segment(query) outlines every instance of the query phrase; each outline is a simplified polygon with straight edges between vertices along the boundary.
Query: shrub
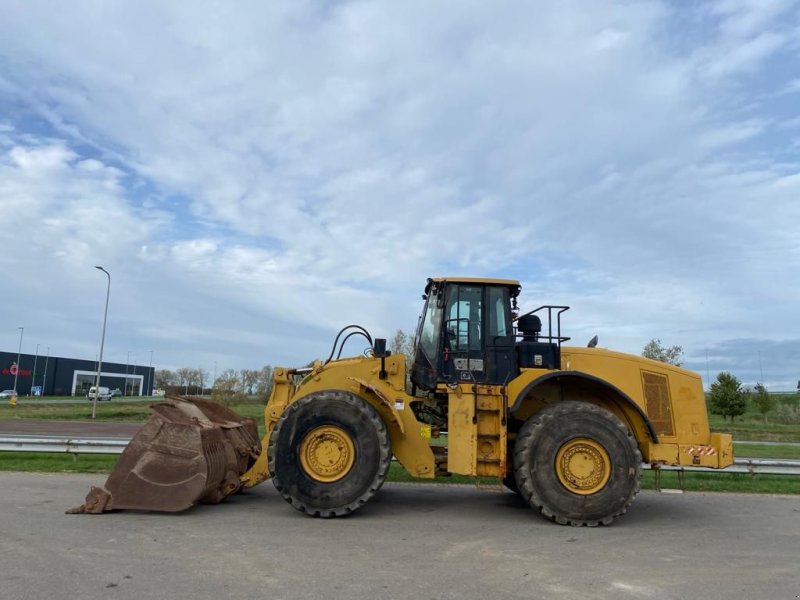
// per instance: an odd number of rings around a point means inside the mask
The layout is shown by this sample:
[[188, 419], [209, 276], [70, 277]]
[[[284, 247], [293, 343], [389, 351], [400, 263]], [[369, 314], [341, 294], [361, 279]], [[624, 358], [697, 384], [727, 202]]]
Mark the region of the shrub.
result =
[[730, 416], [732, 421], [738, 416], [744, 414], [746, 410], [746, 395], [743, 391], [741, 382], [733, 375], [727, 372], [720, 372], [716, 381], [712, 384], [709, 396], [711, 412], [719, 414], [726, 418]]
[[781, 403], [777, 405], [775, 412], [776, 414], [775, 418], [779, 423], [790, 424], [800, 424], [800, 407], [787, 404]]
[[775, 407], [776, 401], [774, 397], [769, 394], [767, 390], [762, 384], [758, 383], [755, 387], [755, 392], [752, 398], [753, 403], [759, 413], [763, 416], [764, 422], [768, 422], [767, 415]]

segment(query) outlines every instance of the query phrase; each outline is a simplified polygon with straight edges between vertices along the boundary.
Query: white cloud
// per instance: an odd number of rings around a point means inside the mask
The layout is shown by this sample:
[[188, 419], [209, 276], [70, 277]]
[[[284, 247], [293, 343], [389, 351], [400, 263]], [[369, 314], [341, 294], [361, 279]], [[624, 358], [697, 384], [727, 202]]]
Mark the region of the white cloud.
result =
[[[667, 3], [454, 4], [351, 2], [324, 7], [310, 1], [241, 6], [146, 3], [128, 5], [77, 3], [70, 18], [13, 1], [0, 8], [0, 99], [9, 123], [0, 129], [0, 208], [26, 204], [9, 222], [12, 245], [27, 251], [0, 265], [21, 261], [61, 291], [70, 318], [83, 324], [64, 332], [65, 349], [90, 329], [85, 286], [101, 287], [89, 267], [100, 262], [114, 265], [115, 345], [159, 348], [156, 356], [171, 366], [212, 360], [219, 353], [235, 367], [305, 360], [326, 352], [332, 330], [354, 320], [386, 334], [415, 324], [416, 299], [425, 277], [442, 272], [522, 278], [531, 305], [549, 301], [576, 305], [567, 322], [579, 332], [605, 327], [607, 343], [634, 352], [653, 336], [696, 349], [737, 336], [800, 339], [789, 299], [798, 291], [796, 176], [791, 140], [772, 138], [797, 116], [773, 112], [771, 92], [794, 84], [760, 75], [771, 61], [783, 61], [775, 73], [791, 72], [794, 3], [728, 2], [688, 13], [695, 38], [674, 30], [677, 8]], [[33, 302], [0, 301], [15, 320], [25, 320], [29, 305], [46, 312], [41, 285], [13, 276], [9, 281]], [[754, 315], [753, 307], [769, 304], [768, 314]]]

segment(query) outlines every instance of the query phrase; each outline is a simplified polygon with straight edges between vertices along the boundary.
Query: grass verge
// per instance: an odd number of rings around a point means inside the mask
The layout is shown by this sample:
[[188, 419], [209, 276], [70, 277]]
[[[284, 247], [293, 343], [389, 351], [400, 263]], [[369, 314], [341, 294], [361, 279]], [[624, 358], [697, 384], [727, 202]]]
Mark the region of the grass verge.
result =
[[[91, 455], [87, 454], [73, 455], [57, 453], [0, 452], [0, 471], [16, 471], [62, 473], [87, 473], [108, 474], [118, 459], [118, 455]], [[731, 473], [705, 473], [687, 472], [685, 476], [686, 491], [701, 491], [770, 494], [800, 494], [800, 477], [775, 475]], [[489, 478], [477, 478], [458, 475], [439, 479], [435, 481], [411, 477], [403, 467], [397, 463], [392, 463], [387, 481], [396, 482], [437, 483], [476, 485], [497, 485], [497, 480]], [[677, 473], [666, 471], [662, 473], [662, 488], [678, 488]], [[642, 482], [642, 489], [655, 489], [654, 474], [650, 471], [644, 471]]]
[[732, 434], [735, 441], [763, 441], [786, 442], [800, 442], [800, 425], [793, 424], [766, 422], [759, 416], [749, 414], [738, 418], [734, 421], [726, 420], [717, 415], [710, 415], [709, 424], [711, 431]]
[[[28, 419], [78, 421], [91, 421], [92, 402], [59, 405], [55, 404], [33, 404], [13, 406], [0, 404], [0, 419]], [[149, 403], [136, 402], [136, 403], [112, 400], [111, 402], [98, 402], [95, 421], [139, 423], [147, 421], [150, 415], [148, 407]], [[255, 418], [263, 422], [264, 407], [263, 403], [244, 402], [230, 405], [230, 409], [242, 416]], [[160, 401], [154, 397], [153, 402]]]
[[118, 460], [118, 455], [94, 454], [80, 454], [76, 455], [60, 453], [20, 452], [0, 452], [0, 471], [15, 471], [61, 473], [109, 473]]
[[734, 450], [736, 458], [741, 457], [765, 459], [800, 459], [800, 445], [767, 445], [753, 444], [745, 442], [735, 442]]
[[[685, 491], [698, 491], [768, 494], [800, 494], [800, 477], [781, 475], [730, 473], [707, 473], [685, 472]], [[435, 481], [435, 483], [470, 484], [497, 484], [497, 479], [467, 477], [458, 474]], [[420, 479], [411, 477], [400, 464], [393, 463], [390, 469], [388, 481], [404, 482], [431, 483], [431, 480]], [[661, 489], [679, 489], [677, 472], [663, 471], [661, 479]], [[647, 469], [642, 476], [642, 489], [655, 490], [655, 474]]]

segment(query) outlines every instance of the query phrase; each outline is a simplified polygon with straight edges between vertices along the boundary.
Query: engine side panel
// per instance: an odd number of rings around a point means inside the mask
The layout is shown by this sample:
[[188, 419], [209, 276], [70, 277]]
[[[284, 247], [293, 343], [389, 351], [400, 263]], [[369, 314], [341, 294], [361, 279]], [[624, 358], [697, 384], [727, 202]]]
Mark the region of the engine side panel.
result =
[[694, 465], [722, 467], [732, 464], [730, 436], [710, 434], [704, 393], [699, 375], [688, 370], [640, 357], [602, 349], [563, 347], [562, 352], [562, 371], [525, 370], [509, 386], [511, 412], [517, 419], [524, 419], [543, 406], [566, 399], [591, 401], [606, 406], [626, 422], [634, 433], [646, 462], [680, 465]]

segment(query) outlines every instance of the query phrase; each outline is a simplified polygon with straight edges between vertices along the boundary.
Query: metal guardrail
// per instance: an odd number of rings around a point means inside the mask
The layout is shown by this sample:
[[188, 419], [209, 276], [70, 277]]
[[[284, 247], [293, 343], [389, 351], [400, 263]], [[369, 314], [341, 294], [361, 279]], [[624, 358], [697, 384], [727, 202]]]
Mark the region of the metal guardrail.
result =
[[[131, 438], [44, 436], [18, 435], [1, 435], [0, 440], [0, 451], [51, 452], [55, 453], [120, 454], [128, 444]], [[737, 458], [733, 465], [723, 470], [688, 466], [661, 466], [656, 470], [665, 471], [719, 473], [744, 473], [761, 474], [800, 475], [800, 460]], [[644, 469], [651, 469], [651, 465], [644, 465]]]
[[15, 435], [1, 435], [0, 440], [0, 451], [49, 452], [57, 453], [114, 454], [121, 454], [129, 442], [131, 438], [74, 437]]
[[734, 465], [721, 469], [715, 469], [704, 467], [680, 466], [660, 466], [655, 470], [649, 465], [644, 465], [644, 469], [650, 469], [656, 471], [677, 471], [683, 473], [695, 472], [710, 473], [740, 473], [763, 474], [792, 475], [800, 475], [800, 460], [778, 459], [766, 459], [738, 458], [734, 460]]

